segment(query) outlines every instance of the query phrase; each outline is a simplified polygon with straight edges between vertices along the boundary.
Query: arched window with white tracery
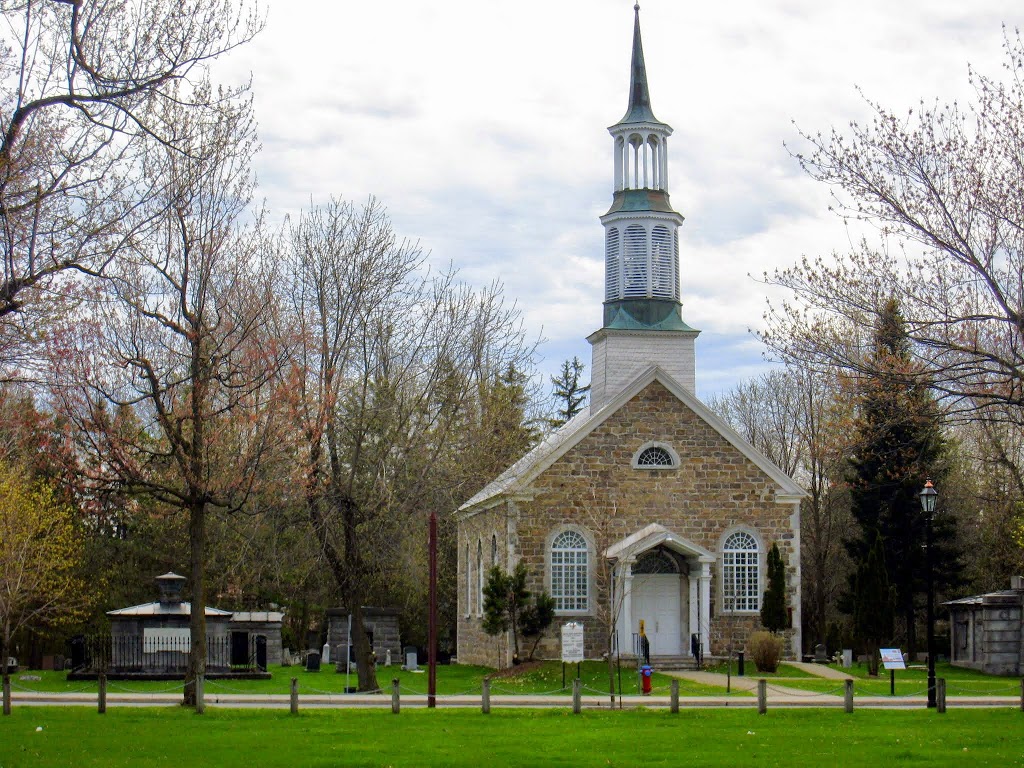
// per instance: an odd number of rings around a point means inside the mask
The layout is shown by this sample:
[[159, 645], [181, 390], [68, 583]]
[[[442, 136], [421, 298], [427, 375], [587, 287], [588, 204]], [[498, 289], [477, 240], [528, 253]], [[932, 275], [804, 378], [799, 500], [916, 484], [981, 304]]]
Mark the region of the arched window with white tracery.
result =
[[557, 611], [572, 612], [583, 612], [589, 609], [589, 555], [587, 542], [581, 534], [574, 530], [566, 530], [557, 535], [551, 544], [550, 557], [551, 593]]
[[760, 610], [760, 595], [759, 550], [757, 540], [747, 531], [738, 531], [728, 536], [724, 543], [722, 555], [723, 605], [725, 611], [751, 612]]

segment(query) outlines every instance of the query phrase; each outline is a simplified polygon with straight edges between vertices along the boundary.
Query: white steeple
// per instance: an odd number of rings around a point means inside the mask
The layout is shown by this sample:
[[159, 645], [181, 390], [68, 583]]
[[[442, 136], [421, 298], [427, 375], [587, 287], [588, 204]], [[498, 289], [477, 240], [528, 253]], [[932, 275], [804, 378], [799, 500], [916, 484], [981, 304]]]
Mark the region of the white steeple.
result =
[[668, 190], [668, 140], [673, 128], [657, 119], [652, 111], [639, 24], [639, 5], [635, 6], [629, 101], [624, 118], [608, 129], [613, 139], [613, 203], [601, 220], [605, 230], [605, 296], [602, 328], [588, 338], [593, 347], [591, 404], [596, 408], [630, 380], [632, 373], [655, 362], [692, 392], [695, 388], [694, 341], [699, 332], [683, 323], [680, 302], [678, 229], [684, 218], [671, 207]]

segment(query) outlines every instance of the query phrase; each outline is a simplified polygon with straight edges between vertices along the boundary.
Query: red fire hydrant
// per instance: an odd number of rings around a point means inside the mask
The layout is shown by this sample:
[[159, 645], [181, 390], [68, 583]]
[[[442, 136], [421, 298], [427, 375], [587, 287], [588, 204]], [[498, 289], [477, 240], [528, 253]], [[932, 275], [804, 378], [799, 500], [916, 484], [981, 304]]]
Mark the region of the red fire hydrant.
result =
[[641, 669], [642, 691], [643, 695], [649, 695], [651, 692], [651, 678], [653, 670], [651, 666], [647, 665], [643, 665]]

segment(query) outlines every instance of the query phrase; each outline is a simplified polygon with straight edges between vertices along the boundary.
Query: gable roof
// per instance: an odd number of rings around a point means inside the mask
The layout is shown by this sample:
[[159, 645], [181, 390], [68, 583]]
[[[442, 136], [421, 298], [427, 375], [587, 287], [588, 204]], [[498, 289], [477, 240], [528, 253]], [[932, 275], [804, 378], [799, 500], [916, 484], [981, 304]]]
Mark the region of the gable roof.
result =
[[651, 523], [644, 528], [622, 539], [608, 547], [604, 554], [607, 559], [620, 559], [642, 553], [661, 545], [667, 546], [667, 548], [685, 555], [696, 556], [710, 562], [715, 560], [715, 556], [710, 552], [702, 547], [676, 534], [671, 530], [658, 523]]
[[806, 492], [782, 470], [741, 436], [690, 392], [657, 365], [651, 365], [644, 369], [624, 388], [595, 412], [591, 413], [589, 406], [560, 428], [551, 434], [460, 507], [457, 512], [468, 515], [493, 506], [507, 496], [528, 492], [530, 484], [542, 473], [603, 423], [651, 383], [657, 380], [695, 414], [769, 477], [780, 488], [779, 501], [795, 501], [806, 496]]

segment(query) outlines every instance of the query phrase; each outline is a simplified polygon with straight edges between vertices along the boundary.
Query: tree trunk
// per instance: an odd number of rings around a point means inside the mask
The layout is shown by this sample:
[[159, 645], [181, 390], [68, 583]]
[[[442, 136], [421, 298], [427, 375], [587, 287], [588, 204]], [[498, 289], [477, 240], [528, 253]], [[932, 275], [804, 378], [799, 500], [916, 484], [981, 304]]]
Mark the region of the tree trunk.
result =
[[866, 648], [868, 672], [869, 676], [878, 677], [879, 663], [878, 644], [873, 639], [865, 642]]
[[353, 619], [353, 643], [357, 659], [358, 687], [360, 692], [375, 692], [379, 687], [376, 676], [376, 661], [365, 630], [363, 611], [362, 570], [361, 552], [357, 529], [357, 505], [351, 498], [343, 497], [338, 500], [342, 515], [347, 561], [347, 600]]
[[2, 693], [3, 697], [2, 708], [2, 713], [6, 716], [11, 714], [10, 690], [10, 678], [8, 668], [8, 658], [10, 643], [10, 627], [9, 620], [5, 622], [4, 630], [0, 637], [0, 680], [2, 680]]
[[906, 631], [907, 647], [907, 651], [911, 660], [915, 660], [917, 651], [916, 611], [912, 595], [904, 607], [904, 619]]
[[205, 502], [199, 501], [190, 505], [189, 515], [190, 565], [190, 576], [192, 591], [190, 618], [191, 646], [187, 668], [183, 702], [184, 706], [194, 707], [201, 714], [202, 708], [197, 696], [196, 682], [200, 676], [205, 676], [207, 651], [205, 605], [206, 601], [204, 563], [205, 541], [205, 522], [206, 506]]
[[357, 661], [358, 691], [363, 692], [376, 692], [379, 688], [376, 675], [375, 656], [365, 629], [363, 610], [361, 602], [357, 596], [350, 593], [352, 599], [357, 601], [349, 607], [352, 615], [352, 641]]
[[613, 651], [614, 634], [609, 632], [607, 646], [607, 659], [609, 686], [610, 703], [614, 706], [615, 700], [615, 668]]

